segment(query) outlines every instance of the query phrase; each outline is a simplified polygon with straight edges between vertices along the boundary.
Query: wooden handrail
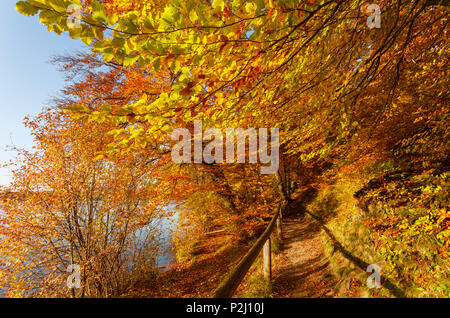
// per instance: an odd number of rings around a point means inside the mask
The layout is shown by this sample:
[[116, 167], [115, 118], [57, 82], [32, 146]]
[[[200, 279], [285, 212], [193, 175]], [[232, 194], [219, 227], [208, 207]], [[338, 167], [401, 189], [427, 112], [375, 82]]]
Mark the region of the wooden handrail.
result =
[[[246, 254], [234, 268], [229, 272], [225, 278], [214, 292], [211, 298], [230, 298], [234, 293], [241, 282], [247, 273], [249, 269], [261, 251], [266, 242], [269, 240], [269, 245], [270, 243], [270, 236], [275, 228], [275, 226], [281, 224], [278, 222], [276, 222], [281, 213], [282, 207], [284, 205], [280, 204], [277, 209], [277, 211], [270, 222], [266, 229], [261, 235], [255, 243]], [[270, 245], [269, 246], [269, 258], [270, 256]]]

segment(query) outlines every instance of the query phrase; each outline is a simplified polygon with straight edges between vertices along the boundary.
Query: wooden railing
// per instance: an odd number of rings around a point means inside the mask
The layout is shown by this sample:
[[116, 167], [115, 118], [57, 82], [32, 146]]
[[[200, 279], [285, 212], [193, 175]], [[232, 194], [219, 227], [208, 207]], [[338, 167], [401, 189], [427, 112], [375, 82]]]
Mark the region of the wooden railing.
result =
[[282, 212], [285, 206], [284, 204], [279, 204], [274, 215], [266, 229], [246, 254], [234, 268], [229, 272], [225, 278], [214, 292], [212, 296], [214, 298], [228, 298], [232, 297], [241, 282], [261, 251], [263, 249], [263, 266], [264, 276], [267, 282], [270, 282], [271, 278], [271, 239], [270, 237], [274, 230], [277, 229], [277, 234], [280, 239], [281, 237], [281, 224]]

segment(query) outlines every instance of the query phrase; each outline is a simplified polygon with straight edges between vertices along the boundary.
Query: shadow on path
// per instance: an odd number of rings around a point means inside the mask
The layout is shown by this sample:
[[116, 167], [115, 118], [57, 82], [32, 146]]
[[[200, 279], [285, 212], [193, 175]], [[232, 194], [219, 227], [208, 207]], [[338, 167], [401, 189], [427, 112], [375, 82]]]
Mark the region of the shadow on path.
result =
[[[350, 261], [355, 265], [364, 271], [365, 271], [370, 264], [366, 262], [358, 257], [352, 254], [347, 250], [343, 246], [336, 238], [326, 226], [319, 216], [313, 214], [306, 210], [306, 213], [312, 217], [319, 222], [321, 226], [329, 238], [330, 238], [335, 249], [339, 250], [345, 258], [346, 258]], [[395, 285], [388, 279], [385, 278], [382, 284], [385, 288], [389, 290], [394, 296], [401, 298], [406, 298], [405, 293]]]
[[[273, 293], [273, 297], [306, 297], [310, 298], [315, 297], [332, 297], [335, 280], [328, 267], [328, 261], [323, 253], [323, 248], [320, 236], [321, 227], [319, 223], [306, 221], [303, 216], [289, 216], [283, 220], [283, 229], [282, 234], [283, 238], [280, 246], [281, 250], [274, 260], [275, 267], [274, 270]], [[294, 213], [288, 215], [294, 215]]]
[[[339, 250], [341, 254], [364, 272], [370, 264], [351, 253], [341, 244], [326, 226], [324, 220], [308, 211], [304, 206], [316, 197], [317, 189], [311, 188], [302, 193], [297, 199], [290, 202], [282, 225], [282, 232], [281, 253], [275, 259], [273, 290], [274, 297], [333, 297], [336, 280], [328, 266], [328, 260], [323, 252], [323, 245], [320, 235], [322, 228], [330, 239], [335, 249]], [[384, 279], [382, 285], [396, 297], [405, 298], [406, 294], [388, 279]], [[310, 215], [315, 221], [308, 221], [304, 218], [305, 214]]]

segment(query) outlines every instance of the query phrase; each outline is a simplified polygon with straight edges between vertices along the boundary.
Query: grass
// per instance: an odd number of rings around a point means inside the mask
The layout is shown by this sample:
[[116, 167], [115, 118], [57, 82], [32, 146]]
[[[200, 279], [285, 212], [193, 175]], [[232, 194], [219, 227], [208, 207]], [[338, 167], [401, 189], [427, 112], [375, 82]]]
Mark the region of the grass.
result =
[[[346, 179], [342, 177], [332, 184], [321, 186], [314, 200], [305, 207], [314, 216], [319, 217], [324, 223], [322, 237], [325, 244], [325, 253], [329, 257], [331, 267], [339, 282], [335, 291], [336, 295], [342, 297], [450, 297], [449, 271], [444, 270], [450, 268], [449, 259], [445, 257], [444, 238], [445, 230], [439, 228], [438, 223], [445, 225], [444, 216], [439, 220], [438, 212], [442, 213], [446, 200], [445, 194], [446, 181], [445, 177], [430, 177], [421, 183], [424, 190], [415, 193], [401, 186], [412, 182], [405, 178], [395, 182], [383, 182], [386, 200], [375, 192], [375, 198], [366, 209], [360, 208], [354, 194], [366, 184], [370, 178], [361, 176], [358, 178]], [[368, 288], [366, 282], [370, 273], [366, 273], [366, 269], [369, 264], [378, 264], [381, 268], [382, 288]], [[442, 233], [441, 243], [436, 237], [435, 233]], [[431, 207], [423, 208], [427, 204]]]
[[384, 290], [383, 291], [370, 289], [366, 286], [368, 275], [365, 271], [366, 264], [375, 264], [380, 262], [373, 244], [371, 240], [370, 231], [363, 222], [362, 213], [357, 205], [357, 201], [352, 195], [362, 187], [362, 183], [354, 180], [342, 180], [332, 185], [325, 185], [320, 189], [316, 198], [309, 204], [306, 207], [312, 214], [319, 217], [324, 221], [327, 231], [323, 231], [322, 238], [325, 243], [325, 252], [330, 260], [330, 266], [335, 275], [338, 279], [338, 283], [335, 288], [335, 294], [339, 297], [367, 297], [378, 296], [389, 297], [390, 293]]
[[[263, 262], [262, 251], [253, 264], [250, 268], [246, 276], [245, 276], [236, 293], [236, 297], [245, 298], [272, 298], [272, 281], [267, 281], [264, 276], [263, 271]], [[272, 235], [271, 241], [272, 263], [273, 261], [273, 255], [280, 253], [280, 245], [281, 243], [278, 238], [274, 235]]]
[[263, 274], [259, 273], [250, 276], [248, 283], [246, 287], [246, 291], [239, 297], [246, 298], [272, 298], [272, 284], [265, 279]]
[[265, 278], [263, 272], [263, 260], [262, 255], [259, 255], [253, 264], [250, 268], [246, 276], [241, 283], [236, 293], [236, 297], [243, 298], [272, 298], [272, 282], [268, 281]]

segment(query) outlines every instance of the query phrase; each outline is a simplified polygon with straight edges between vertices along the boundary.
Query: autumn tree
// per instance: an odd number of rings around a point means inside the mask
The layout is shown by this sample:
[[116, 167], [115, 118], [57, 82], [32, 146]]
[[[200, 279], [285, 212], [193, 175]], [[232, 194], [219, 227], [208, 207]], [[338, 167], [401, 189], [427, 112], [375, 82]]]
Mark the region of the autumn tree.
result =
[[[57, 109], [45, 111], [35, 119], [26, 121], [26, 125], [31, 128], [36, 144], [34, 151], [19, 150], [19, 168], [14, 170], [14, 180], [7, 190], [15, 195], [3, 201], [0, 232], [2, 236], [0, 254], [2, 259], [0, 280], [2, 286], [6, 286], [8, 295], [25, 296], [68, 296], [73, 294], [66, 285], [68, 265], [75, 264], [81, 267], [81, 288], [72, 290], [75, 297], [101, 297], [118, 296], [135, 281], [156, 272], [155, 262], [160, 252], [158, 225], [164, 210], [157, 200], [152, 201], [152, 188], [157, 184], [156, 177], [146, 158], [135, 156], [125, 156], [115, 160], [96, 159], [98, 152], [110, 142], [112, 136], [106, 135], [107, 127], [97, 124], [88, 124], [71, 119], [69, 115]], [[96, 137], [92, 138], [92, 131], [96, 131]]]

